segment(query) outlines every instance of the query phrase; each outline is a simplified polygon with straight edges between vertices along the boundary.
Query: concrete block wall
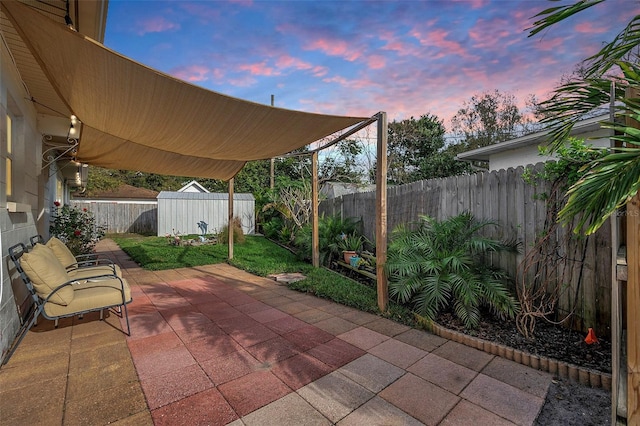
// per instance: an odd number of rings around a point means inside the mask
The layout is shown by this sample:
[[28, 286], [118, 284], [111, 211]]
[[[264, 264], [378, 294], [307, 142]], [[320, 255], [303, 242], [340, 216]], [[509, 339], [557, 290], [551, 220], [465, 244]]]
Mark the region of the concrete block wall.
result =
[[23, 213], [9, 213], [4, 209], [0, 209], [0, 224], [2, 231], [0, 236], [2, 249], [2, 286], [0, 302], [0, 350], [3, 355], [7, 352], [17, 333], [21, 324], [17, 306], [24, 304], [25, 299], [29, 296], [8, 255], [8, 248], [20, 242], [28, 243], [30, 237], [38, 233], [35, 224], [33, 212]]

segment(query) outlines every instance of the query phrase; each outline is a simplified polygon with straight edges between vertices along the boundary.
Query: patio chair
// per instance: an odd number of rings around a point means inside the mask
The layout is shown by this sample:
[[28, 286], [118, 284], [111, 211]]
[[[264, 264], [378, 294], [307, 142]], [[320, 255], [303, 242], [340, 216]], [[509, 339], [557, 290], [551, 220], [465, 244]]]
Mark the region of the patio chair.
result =
[[127, 309], [127, 304], [132, 301], [130, 288], [126, 280], [113, 272], [109, 273], [99, 272], [93, 276], [85, 277], [81, 279], [73, 278], [48, 247], [38, 243], [29, 251], [24, 244], [20, 243], [9, 248], [9, 256], [15, 265], [16, 269], [31, 295], [33, 306], [23, 323], [17, 338], [2, 362], [6, 364], [28, 331], [36, 322], [40, 315], [49, 320], [54, 320], [56, 328], [59, 319], [92, 312], [99, 311], [101, 321], [104, 309], [119, 308], [126, 321], [126, 329], [125, 334], [130, 335], [130, 328]]
[[65, 267], [72, 278], [80, 279], [103, 273], [110, 274], [115, 274], [122, 278], [122, 272], [119, 266], [110, 259], [95, 253], [75, 256], [63, 242], [56, 237], [52, 237], [45, 243], [41, 235], [36, 235], [29, 238], [32, 248], [37, 244], [42, 244], [51, 249], [60, 262]]

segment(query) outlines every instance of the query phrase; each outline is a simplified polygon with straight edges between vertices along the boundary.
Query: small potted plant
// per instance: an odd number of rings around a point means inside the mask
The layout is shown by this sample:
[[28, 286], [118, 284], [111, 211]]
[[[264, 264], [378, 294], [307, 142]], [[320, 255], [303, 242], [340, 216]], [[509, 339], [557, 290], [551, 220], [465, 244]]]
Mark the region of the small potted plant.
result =
[[353, 234], [343, 235], [341, 240], [338, 244], [339, 249], [342, 250], [344, 258], [345, 263], [350, 263], [352, 257], [357, 256], [357, 252], [362, 251], [362, 246], [365, 241], [364, 237], [355, 233], [351, 233]]

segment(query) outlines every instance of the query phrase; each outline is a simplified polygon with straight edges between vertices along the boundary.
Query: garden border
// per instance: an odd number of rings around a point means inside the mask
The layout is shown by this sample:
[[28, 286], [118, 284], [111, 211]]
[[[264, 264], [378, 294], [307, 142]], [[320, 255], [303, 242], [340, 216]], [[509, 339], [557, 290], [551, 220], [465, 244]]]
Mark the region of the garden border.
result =
[[594, 370], [583, 368], [572, 364], [546, 357], [535, 355], [500, 344], [482, 339], [449, 329], [435, 322], [430, 322], [432, 323], [423, 325], [434, 334], [446, 339], [460, 343], [470, 347], [475, 348], [490, 354], [498, 356], [535, 369], [550, 373], [593, 388], [601, 388], [611, 392], [612, 382], [612, 375]]

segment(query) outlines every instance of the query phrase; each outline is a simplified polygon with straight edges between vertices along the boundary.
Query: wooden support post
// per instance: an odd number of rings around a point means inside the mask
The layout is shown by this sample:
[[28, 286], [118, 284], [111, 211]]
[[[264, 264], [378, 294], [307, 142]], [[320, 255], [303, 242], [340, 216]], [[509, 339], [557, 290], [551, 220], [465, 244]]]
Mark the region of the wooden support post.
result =
[[628, 270], [627, 293], [627, 420], [627, 425], [640, 425], [640, 193], [636, 195], [627, 205], [627, 266]]
[[318, 188], [318, 151], [312, 153], [312, 264], [315, 268], [320, 266], [319, 246], [319, 224], [318, 209], [319, 205]]
[[378, 308], [382, 311], [386, 311], [388, 303], [388, 285], [386, 275], [384, 270], [387, 258], [387, 148], [388, 128], [386, 112], [378, 112], [377, 139], [376, 180], [376, 268]]
[[233, 225], [234, 213], [233, 201], [234, 195], [234, 180], [233, 178], [229, 180], [229, 184], [228, 190], [229, 194], [228, 209], [228, 260], [232, 260], [234, 255], [233, 250], [234, 252], [234, 223]]

